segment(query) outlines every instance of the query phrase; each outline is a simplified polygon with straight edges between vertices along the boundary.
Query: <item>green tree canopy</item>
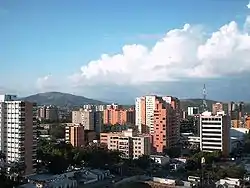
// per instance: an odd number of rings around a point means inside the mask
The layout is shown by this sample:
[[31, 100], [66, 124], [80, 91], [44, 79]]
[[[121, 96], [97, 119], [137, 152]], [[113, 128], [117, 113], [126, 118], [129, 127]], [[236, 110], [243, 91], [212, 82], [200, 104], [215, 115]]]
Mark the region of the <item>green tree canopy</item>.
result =
[[49, 133], [52, 137], [56, 139], [60, 139], [65, 138], [65, 126], [61, 124], [56, 124], [52, 126], [51, 125], [51, 129], [50, 127]]

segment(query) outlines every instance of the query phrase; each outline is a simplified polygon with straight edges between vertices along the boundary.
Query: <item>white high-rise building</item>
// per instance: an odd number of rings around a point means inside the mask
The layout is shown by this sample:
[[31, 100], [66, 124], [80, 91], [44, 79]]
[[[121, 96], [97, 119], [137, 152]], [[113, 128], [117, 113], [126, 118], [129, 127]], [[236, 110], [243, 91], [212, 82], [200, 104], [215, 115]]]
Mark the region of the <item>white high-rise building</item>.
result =
[[200, 117], [200, 147], [201, 151], [210, 152], [217, 151], [221, 151], [226, 157], [230, 152], [230, 117], [221, 112], [216, 115], [212, 115], [212, 113], [210, 112], [204, 112]]
[[34, 118], [36, 117], [36, 107], [33, 103], [25, 101], [17, 100], [16, 96], [6, 95], [0, 95], [0, 128], [1, 132], [0, 136], [1, 144], [1, 150], [6, 156], [6, 161], [9, 163], [18, 163], [19, 165], [23, 165], [24, 169], [24, 174], [31, 174], [35, 172], [36, 168], [35, 169], [36, 159], [36, 123]]
[[[153, 95], [151, 96], [137, 97], [136, 100], [135, 104], [136, 116], [135, 123], [140, 133], [142, 132], [142, 126], [144, 126], [149, 129], [149, 133], [154, 133], [154, 115], [156, 96]], [[145, 114], [145, 118], [144, 116]]]

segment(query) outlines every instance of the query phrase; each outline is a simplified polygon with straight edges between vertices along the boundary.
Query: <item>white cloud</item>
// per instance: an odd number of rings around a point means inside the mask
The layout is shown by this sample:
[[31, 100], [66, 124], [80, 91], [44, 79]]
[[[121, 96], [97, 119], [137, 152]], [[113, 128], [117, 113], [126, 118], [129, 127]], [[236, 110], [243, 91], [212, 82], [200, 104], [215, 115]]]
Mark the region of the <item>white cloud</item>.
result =
[[250, 0], [249, 3], [246, 5], [249, 10], [250, 8]]
[[244, 31], [249, 32], [250, 30], [250, 16], [247, 16], [244, 26]]
[[52, 75], [46, 75], [46, 76], [38, 78], [36, 82], [37, 89], [42, 92], [45, 92], [51, 90], [53, 88], [54, 88], [55, 85]]
[[[233, 21], [221, 27], [218, 31], [213, 32], [209, 37], [203, 28], [186, 24], [180, 29], [171, 30], [150, 49], [147, 47], [139, 44], [125, 45], [122, 49], [122, 53], [111, 56], [104, 53], [99, 60], [92, 61], [81, 67], [81, 71], [70, 77], [75, 84], [111, 84], [138, 84], [150, 82], [162, 82], [176, 80], [180, 80], [186, 78], [211, 78], [232, 75], [247, 71], [250, 71], [250, 37], [246, 30], [241, 31], [236, 22]], [[245, 22], [245, 27], [249, 27], [249, 16]]]

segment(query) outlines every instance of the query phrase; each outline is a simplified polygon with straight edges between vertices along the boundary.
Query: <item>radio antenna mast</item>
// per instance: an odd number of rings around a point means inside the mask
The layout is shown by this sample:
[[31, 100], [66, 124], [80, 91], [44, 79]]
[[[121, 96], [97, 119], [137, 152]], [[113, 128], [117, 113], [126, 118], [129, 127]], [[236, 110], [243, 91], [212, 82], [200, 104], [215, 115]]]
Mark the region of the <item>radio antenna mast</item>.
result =
[[204, 83], [203, 92], [203, 101], [202, 102], [203, 112], [207, 111], [207, 103], [206, 99], [207, 95], [206, 86]]

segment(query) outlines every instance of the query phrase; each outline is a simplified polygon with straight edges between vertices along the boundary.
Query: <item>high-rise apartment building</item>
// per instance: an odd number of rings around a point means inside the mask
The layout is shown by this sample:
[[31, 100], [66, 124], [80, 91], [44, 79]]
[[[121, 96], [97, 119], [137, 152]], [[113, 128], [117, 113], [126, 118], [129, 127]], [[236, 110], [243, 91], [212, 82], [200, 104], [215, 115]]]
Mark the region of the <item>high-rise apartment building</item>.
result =
[[75, 124], [81, 124], [83, 125], [85, 130], [94, 130], [95, 128], [95, 112], [91, 110], [83, 109], [82, 108], [77, 111], [72, 111], [72, 123]]
[[161, 98], [157, 98], [156, 101], [156, 106], [154, 112], [154, 124], [153, 143], [153, 147], [156, 152], [161, 153], [167, 148], [174, 147], [176, 144], [179, 138], [179, 129], [178, 112], [172, 107], [170, 103], [168, 103]]
[[240, 120], [244, 117], [245, 113], [245, 107], [244, 102], [241, 102], [238, 104], [239, 108], [239, 118]]
[[140, 133], [149, 133], [153, 134], [154, 132], [154, 116], [155, 104], [157, 96], [153, 95], [151, 96], [149, 96], [137, 97], [135, 103], [135, 125], [137, 126]]
[[212, 113], [210, 112], [204, 112], [200, 117], [200, 150], [206, 152], [221, 151], [224, 156], [228, 156], [230, 152], [230, 116], [224, 114], [224, 112], [218, 112], [217, 115], [212, 115]]
[[84, 126], [80, 125], [74, 125], [70, 126], [66, 126], [65, 129], [65, 141], [68, 143], [72, 144], [73, 147], [80, 147], [85, 145], [84, 130]]
[[134, 109], [130, 108], [131, 109], [124, 109], [121, 105], [115, 104], [110, 104], [112, 105], [107, 105], [106, 109], [103, 112], [103, 123], [107, 125], [113, 125], [117, 124], [121, 125], [130, 124], [134, 125], [135, 121], [135, 113]]
[[43, 106], [39, 108], [38, 109], [38, 114], [37, 112], [38, 117], [40, 120], [44, 120], [57, 121], [59, 119], [59, 115], [58, 108], [55, 106], [49, 105], [51, 106]]
[[232, 120], [242, 120], [242, 118], [244, 118], [245, 113], [244, 102], [234, 103], [236, 102], [232, 102], [228, 104], [228, 113], [231, 117]]
[[101, 133], [100, 138], [100, 142], [108, 147], [108, 149], [113, 150], [118, 150], [123, 153], [122, 157], [125, 158], [131, 158], [135, 159], [138, 158], [143, 155], [150, 155], [151, 152], [150, 135], [136, 134], [132, 129], [129, 129], [123, 132]]
[[103, 130], [103, 111], [95, 111], [94, 114], [94, 131], [98, 134], [100, 134]]
[[222, 112], [223, 110], [223, 104], [221, 103], [216, 103], [212, 105], [212, 111], [213, 115], [216, 115], [218, 112]]
[[167, 148], [172, 147], [176, 144], [179, 138], [180, 132], [180, 122], [181, 116], [180, 103], [178, 99], [174, 97], [168, 96], [161, 97], [153, 95], [154, 96], [147, 96], [136, 98], [136, 126], [138, 126], [139, 132], [144, 133], [150, 134], [153, 138], [152, 143], [154, 151], [161, 153]]
[[6, 95], [0, 95], [0, 113], [1, 143], [1, 150], [6, 156], [6, 161], [9, 163], [18, 163], [19, 165], [24, 167], [24, 174], [26, 175], [34, 173], [36, 170], [36, 144], [37, 140], [36, 135], [37, 135], [36, 115], [36, 105], [30, 102], [18, 100], [16, 96]]

